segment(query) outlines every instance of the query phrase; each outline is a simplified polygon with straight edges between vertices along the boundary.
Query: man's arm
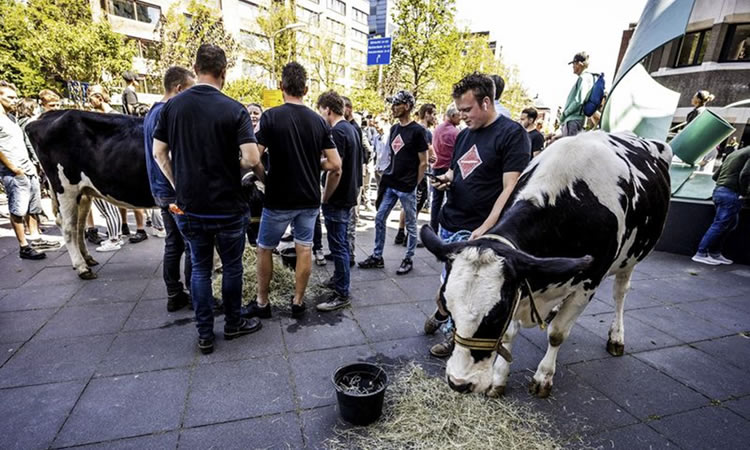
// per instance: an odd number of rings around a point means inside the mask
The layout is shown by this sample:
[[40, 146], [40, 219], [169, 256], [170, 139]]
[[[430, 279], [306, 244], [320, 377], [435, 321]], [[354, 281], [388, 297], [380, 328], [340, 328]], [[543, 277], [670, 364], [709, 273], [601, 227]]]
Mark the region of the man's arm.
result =
[[424, 174], [428, 166], [428, 160], [427, 151], [423, 151], [418, 153], [419, 159], [420, 164], [418, 170], [418, 179], [417, 177], [418, 182], [417, 184], [421, 183], [423, 178], [424, 178]]
[[175, 183], [171, 166], [171, 160], [168, 145], [164, 142], [154, 138], [153, 145], [153, 152], [154, 158], [157, 162], [162, 172], [174, 189], [175, 187]]
[[23, 171], [8, 160], [6, 155], [2, 152], [0, 152], [0, 163], [1, 163], [17, 176], [21, 176], [25, 175]]
[[322, 201], [326, 203], [335, 190], [339, 183], [341, 175], [342, 162], [339, 154], [337, 148], [331, 148], [329, 149], [324, 149], [323, 152], [324, 157], [321, 161], [321, 168], [328, 172], [326, 179], [326, 184]]
[[447, 172], [442, 175], [436, 177], [440, 182], [432, 181], [431, 184], [434, 188], [443, 191], [449, 189], [454, 177], [454, 173], [452, 169], [448, 169]]
[[739, 178], [740, 193], [744, 196], [750, 195], [750, 159], [749, 157], [740, 173]]
[[503, 189], [501, 193], [494, 204], [492, 209], [489, 215], [482, 225], [473, 231], [469, 239], [471, 240], [475, 239], [487, 233], [498, 221], [501, 213], [522, 172], [507, 172], [503, 174]]
[[240, 144], [241, 159], [240, 157], [240, 165], [242, 169], [252, 169], [258, 180], [264, 183], [265, 175], [265, 171], [262, 163], [260, 159], [260, 152], [257, 144], [253, 143]]

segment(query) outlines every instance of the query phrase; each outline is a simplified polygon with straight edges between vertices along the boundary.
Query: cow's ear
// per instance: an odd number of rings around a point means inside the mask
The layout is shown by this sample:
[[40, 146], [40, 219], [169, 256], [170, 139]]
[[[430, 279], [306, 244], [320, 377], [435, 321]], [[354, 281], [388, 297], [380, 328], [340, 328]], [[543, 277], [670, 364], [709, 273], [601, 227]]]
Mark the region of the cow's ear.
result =
[[525, 278], [539, 276], [550, 276], [556, 278], [571, 278], [589, 268], [593, 262], [593, 257], [588, 255], [580, 258], [566, 258], [562, 257], [538, 258], [523, 252], [515, 251], [512, 260], [513, 266], [517, 274]]
[[424, 225], [421, 229], [420, 234], [421, 240], [427, 250], [437, 257], [441, 261], [445, 262], [450, 259], [456, 254], [458, 250], [465, 245], [461, 243], [445, 244], [435, 233], [429, 225]]

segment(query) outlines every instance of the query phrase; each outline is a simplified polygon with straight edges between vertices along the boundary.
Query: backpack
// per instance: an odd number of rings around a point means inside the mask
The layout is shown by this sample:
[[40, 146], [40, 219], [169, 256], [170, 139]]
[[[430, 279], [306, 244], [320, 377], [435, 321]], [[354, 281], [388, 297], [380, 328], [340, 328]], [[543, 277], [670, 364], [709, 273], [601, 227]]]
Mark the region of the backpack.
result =
[[599, 74], [593, 74], [595, 81], [583, 105], [583, 114], [588, 117], [591, 117], [599, 108], [604, 97], [605, 93], [606, 83], [604, 79], [604, 73]]

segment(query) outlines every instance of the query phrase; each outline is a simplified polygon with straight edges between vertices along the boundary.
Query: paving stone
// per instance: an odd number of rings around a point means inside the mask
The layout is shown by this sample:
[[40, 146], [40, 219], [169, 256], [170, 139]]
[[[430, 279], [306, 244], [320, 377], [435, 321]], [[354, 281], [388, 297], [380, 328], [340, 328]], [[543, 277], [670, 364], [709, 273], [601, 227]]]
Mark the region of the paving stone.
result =
[[334, 429], [345, 429], [351, 426], [341, 419], [336, 405], [332, 405], [323, 407], [301, 411], [300, 415], [303, 425], [303, 432], [305, 444], [305, 448], [310, 449], [322, 450], [331, 448], [324, 443], [335, 436]]
[[0, 370], [0, 387], [18, 386], [85, 379], [89, 378], [114, 339], [114, 335], [94, 336], [45, 340], [35, 338], [25, 344]]
[[367, 337], [374, 342], [388, 340], [418, 336], [423, 333], [423, 328], [426, 315], [414, 302], [394, 305], [388, 305], [360, 308], [354, 310], [355, 317]]
[[[560, 347], [557, 359], [558, 364], [567, 364], [589, 360], [602, 359], [610, 357], [606, 350], [606, 339], [575, 323], [570, 334]], [[546, 351], [546, 344], [543, 350]]]
[[746, 371], [750, 372], [750, 342], [747, 337], [739, 335], [733, 335], [726, 337], [714, 340], [695, 343], [692, 346], [701, 350], [715, 358]]
[[40, 338], [46, 339], [114, 333], [119, 331], [134, 307], [132, 303], [113, 303], [109, 304], [94, 304], [82, 306], [71, 306], [60, 309], [54, 317], [48, 321], [39, 333]]
[[106, 280], [139, 280], [150, 279], [156, 274], [157, 264], [150, 262], [146, 262], [142, 264], [134, 263], [122, 263], [124, 264], [109, 263], [103, 266], [98, 272], [99, 279]]
[[[39, 271], [32, 277], [23, 283], [23, 287], [34, 287], [48, 285], [73, 284], [85, 283], [85, 281], [79, 278], [76, 271], [69, 265], [64, 266], [46, 267]], [[96, 272], [100, 270], [100, 266], [91, 268]]]
[[[626, 311], [624, 319], [624, 329], [625, 351], [631, 353], [682, 344], [681, 341], [649, 325], [643, 323], [631, 316], [629, 311]], [[614, 318], [614, 313], [608, 313], [592, 316], [582, 316], [578, 318], [577, 323], [590, 331], [606, 340], [608, 336], [609, 329]]]
[[636, 424], [608, 431], [607, 431], [587, 439], [587, 445], [597, 449], [649, 450], [667, 448], [677, 448], [675, 444], [671, 442], [666, 438], [655, 431], [646, 424]]
[[197, 353], [196, 342], [197, 333], [193, 330], [180, 328], [161, 329], [129, 332], [119, 334], [96, 369], [96, 376], [107, 376], [143, 372], [162, 369], [189, 366], [193, 361]]
[[[149, 280], [145, 290], [140, 298], [144, 299], [157, 299], [161, 300], [166, 303], [167, 297], [167, 290], [163, 278], [159, 277], [157, 278], [153, 278]], [[189, 289], [189, 285], [187, 288]]]
[[332, 404], [336, 402], [335, 390], [331, 379], [336, 369], [344, 365], [360, 361], [372, 360], [375, 355], [366, 344], [349, 347], [314, 351], [297, 354], [291, 354], [289, 358], [299, 403], [301, 408], [309, 408]]
[[592, 298], [591, 300], [582, 313], [582, 315], [594, 315], [602, 313], [613, 312], [614, 309], [613, 306], [600, 300], [596, 298]]
[[70, 300], [69, 305], [80, 305], [96, 303], [133, 302], [138, 301], [145, 288], [145, 283], [136, 281], [93, 280], [86, 283]]
[[[717, 279], [718, 273], [704, 276], [683, 276], [666, 280], [665, 283], [676, 288], [689, 290], [702, 299], [709, 299], [719, 297], [729, 297], [739, 295], [748, 292], [748, 286], [744, 283], [733, 283], [721, 282]], [[727, 275], [722, 275], [725, 279]]]
[[724, 363], [696, 349], [684, 346], [677, 347], [641, 353], [635, 357], [651, 364], [663, 372], [697, 390], [712, 399], [721, 400], [726, 399], [731, 396], [741, 396], [750, 393], [750, 387], [747, 383], [747, 372]]
[[161, 450], [176, 449], [179, 435], [176, 431], [171, 432], [161, 433], [139, 437], [122, 439], [75, 447], [76, 450]]
[[213, 448], [229, 450], [235, 449], [240, 450], [251, 448], [276, 449], [287, 449], [302, 448], [303, 444], [298, 418], [294, 413], [287, 413], [259, 418], [182, 430], [180, 437], [180, 448], [193, 449], [204, 449]]
[[146, 263], [150, 266], [157, 264], [163, 260], [163, 256], [164, 240], [153, 238], [149, 235], [149, 239], [136, 245], [129, 243], [125, 245], [110, 258], [109, 263], [124, 264], [142, 264]]
[[385, 369], [389, 376], [393, 377], [402, 369], [410, 363], [414, 363], [420, 365], [428, 374], [441, 377], [444, 376], [445, 366], [445, 360], [433, 357], [428, 353], [431, 346], [441, 342], [444, 338], [440, 332], [435, 335], [431, 336], [420, 336], [409, 338], [390, 341], [379, 342], [373, 345], [376, 353], [374, 358], [370, 358], [368, 361], [379, 365]]
[[651, 422], [650, 426], [683, 448], [699, 448], [707, 450], [714, 449], [718, 450], [747, 448], [747, 444], [750, 439], [750, 423], [737, 415], [723, 408], [717, 407], [707, 407], [667, 417]]
[[189, 384], [189, 370], [177, 369], [107, 378], [100, 378], [91, 380], [54, 443], [57, 447], [98, 442], [136, 436], [175, 429], [180, 425], [180, 419], [184, 406]]
[[294, 409], [293, 396], [290, 384], [289, 365], [282, 357], [274, 356], [244, 361], [228, 362], [197, 366], [193, 374], [191, 388], [184, 424], [187, 427], [247, 418], [289, 411]]
[[[217, 344], [213, 353], [208, 355], [198, 354], [198, 364], [209, 364], [217, 362], [248, 359], [268, 356], [285, 354], [284, 340], [282, 336], [281, 325], [281, 320], [277, 319], [269, 320], [265, 318], [262, 322], [263, 326], [259, 331], [247, 336], [228, 342], [223, 340], [223, 333], [224, 321], [220, 319], [215, 321], [214, 332], [217, 339]], [[197, 338], [197, 331], [193, 326], [192, 334], [189, 340], [194, 345]]]
[[664, 303], [684, 303], [712, 298], [716, 296], [713, 292], [704, 288], [698, 288], [691, 283], [686, 283], [686, 280], [681, 278], [659, 280], [660, 285], [659, 289], [652, 293], [656, 299]]
[[396, 279], [395, 282], [407, 295], [409, 299], [418, 301], [434, 299], [437, 292], [440, 287], [440, 277], [432, 274], [431, 276], [421, 277], [411, 277], [407, 278], [401, 277]]
[[17, 311], [34, 309], [57, 308], [65, 304], [76, 292], [80, 288], [80, 284], [63, 284], [61, 285], [53, 285], [22, 287], [9, 291], [0, 301], [0, 311]]
[[21, 286], [41, 270], [45, 267], [44, 261], [35, 261], [23, 260], [18, 257], [18, 251], [16, 246], [10, 252], [0, 260], [0, 288], [4, 289], [15, 288]]
[[[663, 305], [660, 301], [656, 300], [654, 293], [659, 291], [663, 285], [661, 280], [635, 280], [631, 282], [631, 286], [626, 295], [624, 302], [624, 306], [625, 310], [645, 308]], [[614, 302], [612, 290], [613, 288], [614, 278], [610, 277], [600, 285], [595, 294], [595, 298], [614, 308]]]
[[2, 367], [5, 362], [25, 343], [21, 342], [16, 343], [5, 343], [0, 345], [0, 367]]
[[364, 344], [366, 340], [365, 336], [355, 320], [351, 309], [345, 309], [323, 313], [317, 311], [313, 306], [309, 304], [307, 312], [302, 319], [292, 319], [284, 316], [281, 320], [281, 325], [287, 347], [290, 352], [299, 352], [352, 345]]
[[0, 390], [0, 423], [0, 448], [7, 450], [14, 449], [48, 448], [85, 386], [85, 382], [69, 382]]
[[396, 275], [384, 269], [361, 269], [355, 265], [350, 272], [350, 280], [353, 287], [357, 286], [360, 282], [390, 279], [392, 277]]
[[[732, 306], [718, 301], [708, 300], [710, 301], [697, 302], [679, 305], [679, 308], [702, 318], [729, 331], [724, 334], [729, 334], [732, 332], [740, 332], [750, 330], [750, 313], [742, 310], [738, 310]], [[745, 298], [746, 301], [750, 296]]]
[[386, 280], [370, 281], [353, 283], [351, 289], [352, 304], [357, 307], [387, 304], [403, 303], [412, 301], [393, 279], [387, 279]]
[[171, 313], [166, 310], [166, 300], [142, 300], [138, 302], [123, 327], [123, 331], [129, 331], [141, 329], [169, 328], [174, 327], [185, 327], [195, 329], [194, 316], [194, 312], [186, 307], [182, 309]]
[[[692, 342], [729, 335], [730, 331], [725, 328], [716, 325], [703, 319], [701, 315], [692, 314], [674, 306], [663, 306], [661, 307], [643, 309], [627, 312], [626, 315], [637, 319], [684, 342]], [[683, 307], [688, 307], [694, 303], [680, 305]]]
[[750, 396], [746, 396], [739, 399], [723, 402], [723, 406], [733, 411], [746, 419], [750, 421]]
[[[91, 256], [98, 262], [100, 267], [107, 263], [117, 252], [96, 252], [95, 249], [97, 246], [93, 244], [88, 244], [88, 249]], [[69, 253], [65, 250], [63, 250], [61, 255], [50, 264], [47, 265], [50, 267], [65, 267], [72, 268], [72, 264]]]
[[25, 341], [31, 338], [45, 323], [56, 311], [49, 309], [44, 310], [19, 311], [13, 312], [6, 312], [0, 313], [0, 343], [8, 343]]
[[584, 362], [568, 366], [572, 371], [593, 387], [607, 396], [630, 413], [641, 419], [683, 411], [707, 404], [707, 398], [631, 356], [626, 356], [604, 360]]

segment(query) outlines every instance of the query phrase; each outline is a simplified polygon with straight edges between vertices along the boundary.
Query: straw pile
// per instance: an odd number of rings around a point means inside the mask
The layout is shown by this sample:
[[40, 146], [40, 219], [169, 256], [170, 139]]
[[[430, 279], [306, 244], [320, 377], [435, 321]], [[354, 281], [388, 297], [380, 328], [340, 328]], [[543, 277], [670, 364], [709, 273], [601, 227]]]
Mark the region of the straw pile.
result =
[[[283, 265], [280, 257], [274, 254], [274, 267], [269, 292], [269, 299], [272, 306], [283, 309], [290, 309], [290, 299], [294, 296], [295, 280], [295, 272]], [[243, 306], [256, 299], [257, 294], [256, 253], [255, 248], [247, 245], [243, 254], [243, 285], [242, 300]], [[318, 284], [324, 281], [313, 271], [310, 278], [306, 292], [307, 296], [317, 296], [325, 291]], [[222, 273], [218, 273], [214, 278], [212, 285], [214, 296], [221, 298]]]
[[396, 381], [387, 388], [383, 415], [379, 421], [367, 427], [356, 427], [345, 429], [335, 428], [336, 437], [326, 441], [327, 447], [333, 449], [431, 449], [443, 448], [488, 449], [496, 450], [503, 449], [561, 449], [563, 445], [550, 434], [552, 426], [545, 416], [513, 401], [505, 399], [492, 399], [478, 394], [460, 394], [451, 390], [443, 380], [427, 376], [420, 366], [412, 364], [401, 371], [396, 377]]

